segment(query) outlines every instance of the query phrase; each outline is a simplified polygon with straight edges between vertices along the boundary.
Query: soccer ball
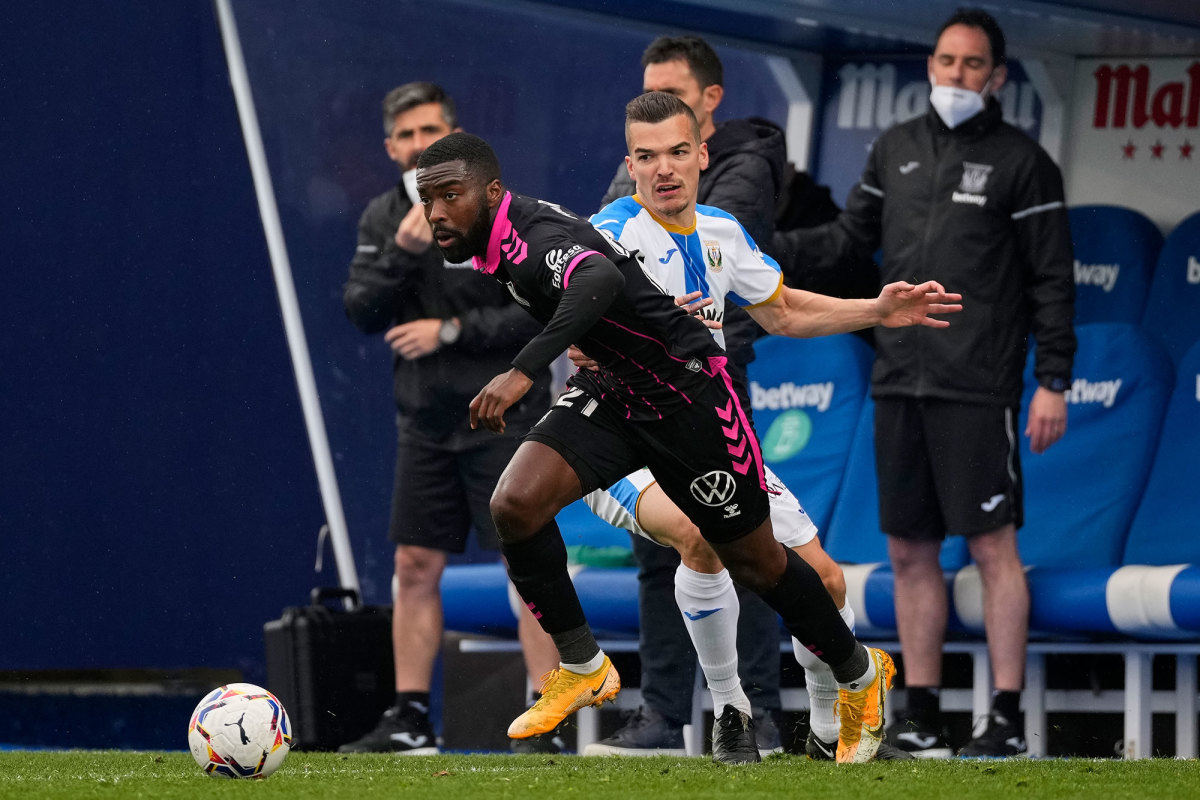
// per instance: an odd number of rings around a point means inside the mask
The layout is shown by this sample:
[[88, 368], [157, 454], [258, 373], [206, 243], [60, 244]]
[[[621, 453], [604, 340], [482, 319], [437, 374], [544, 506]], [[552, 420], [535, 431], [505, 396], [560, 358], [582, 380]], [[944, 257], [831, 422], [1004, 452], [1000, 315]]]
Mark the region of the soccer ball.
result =
[[277, 698], [270, 692], [256, 685], [245, 683], [232, 683], [215, 689], [203, 698], [192, 713], [188, 729], [188, 740], [191, 753], [201, 768], [209, 775], [233, 778], [265, 778], [274, 772], [283, 761], [292, 744], [291, 726], [285, 710]]

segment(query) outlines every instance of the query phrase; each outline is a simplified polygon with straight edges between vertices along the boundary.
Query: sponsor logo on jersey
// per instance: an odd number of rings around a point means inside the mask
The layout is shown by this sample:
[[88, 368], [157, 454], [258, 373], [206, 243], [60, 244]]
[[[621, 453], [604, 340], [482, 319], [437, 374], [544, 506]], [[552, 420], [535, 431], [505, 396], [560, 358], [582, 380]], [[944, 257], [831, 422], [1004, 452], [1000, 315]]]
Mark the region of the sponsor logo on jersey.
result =
[[1083, 264], [1077, 258], [1074, 263], [1074, 276], [1076, 285], [1087, 285], [1100, 287], [1106, 293], [1111, 292], [1118, 278], [1120, 268], [1120, 264]]
[[562, 289], [564, 272], [573, 258], [585, 249], [580, 245], [574, 245], [569, 250], [555, 249], [548, 251], [545, 257], [545, 264], [551, 271], [553, 275], [552, 282], [555, 289]]
[[708, 267], [712, 272], [720, 272], [723, 266], [723, 258], [719, 243], [714, 240], [703, 240], [702, 245], [705, 254]]
[[1100, 403], [1106, 408], [1111, 408], [1115, 402], [1117, 395], [1122, 384], [1122, 379], [1099, 381], [1089, 381], [1084, 378], [1077, 378], [1072, 383], [1071, 389], [1065, 393], [1066, 401], [1071, 404], [1083, 404]]
[[714, 470], [693, 480], [690, 485], [690, 492], [695, 499], [704, 505], [712, 507], [718, 507], [726, 505], [733, 496], [736, 490], [736, 484], [732, 475], [724, 470]]
[[751, 405], [753, 410], [783, 410], [793, 408], [813, 408], [822, 413], [830, 407], [834, 390], [834, 382], [797, 385], [791, 382], [784, 382], [773, 388], [765, 388], [756, 381], [751, 381]]

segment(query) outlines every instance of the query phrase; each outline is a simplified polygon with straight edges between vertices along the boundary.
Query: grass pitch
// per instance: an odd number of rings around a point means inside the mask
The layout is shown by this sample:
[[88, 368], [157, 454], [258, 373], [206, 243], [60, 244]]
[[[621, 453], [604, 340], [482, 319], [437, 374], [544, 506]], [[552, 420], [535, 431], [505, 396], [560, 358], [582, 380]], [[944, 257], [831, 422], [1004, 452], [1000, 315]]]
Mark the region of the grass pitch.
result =
[[192, 800], [199, 798], [346, 798], [352, 800], [409, 798], [459, 800], [544, 800], [551, 798], [614, 800], [649, 797], [659, 800], [786, 798], [857, 800], [961, 800], [965, 798], [1085, 798], [1095, 800], [1131, 798], [1200, 798], [1200, 762], [1168, 760], [1122, 761], [1056, 760], [879, 762], [846, 766], [808, 761], [798, 756], [773, 756], [761, 764], [734, 768], [716, 766], [705, 758], [586, 758], [575, 756], [446, 755], [414, 757], [293, 752], [275, 774], [265, 781], [235, 781], [204, 776], [187, 752], [76, 751], [40, 752], [0, 752], [0, 798], [46, 799], [141, 798]]

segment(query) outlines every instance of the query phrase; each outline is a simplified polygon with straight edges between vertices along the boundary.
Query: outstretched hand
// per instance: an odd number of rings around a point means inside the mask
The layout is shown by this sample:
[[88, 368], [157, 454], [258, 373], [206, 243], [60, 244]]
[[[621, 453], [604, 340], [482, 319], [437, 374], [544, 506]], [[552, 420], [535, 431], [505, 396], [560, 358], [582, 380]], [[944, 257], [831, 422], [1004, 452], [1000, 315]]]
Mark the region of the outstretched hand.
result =
[[477, 429], [481, 421], [488, 430], [496, 433], [503, 433], [505, 429], [504, 413], [528, 391], [533, 383], [525, 374], [514, 368], [493, 378], [476, 396], [469, 405], [469, 418], [471, 430]]
[[941, 328], [948, 327], [950, 322], [930, 316], [936, 314], [956, 313], [962, 310], [961, 294], [947, 292], [938, 282], [930, 281], [917, 285], [901, 281], [885, 285], [875, 302], [880, 315], [880, 325], [887, 327], [900, 327], [918, 325]]

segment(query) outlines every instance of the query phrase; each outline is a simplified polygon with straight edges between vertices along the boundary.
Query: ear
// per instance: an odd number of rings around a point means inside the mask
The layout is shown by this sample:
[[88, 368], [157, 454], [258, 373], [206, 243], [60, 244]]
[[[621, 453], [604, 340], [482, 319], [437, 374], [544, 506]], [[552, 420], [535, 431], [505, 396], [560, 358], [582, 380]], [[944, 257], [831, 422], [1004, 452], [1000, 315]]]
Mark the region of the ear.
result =
[[400, 159], [395, 150], [395, 146], [389, 135], [384, 141], [385, 149], [388, 155], [389, 159], [398, 164], [400, 164]]
[[994, 96], [1007, 81], [1007, 66], [1001, 63], [994, 71], [989, 91]]
[[709, 162], [709, 155], [706, 141], [699, 144], [699, 162], [701, 171], [707, 169]]
[[711, 115], [719, 105], [723, 98], [723, 86], [713, 84], [705, 88], [702, 93], [702, 103], [707, 112]]
[[501, 180], [497, 178], [489, 182], [485, 188], [485, 191], [489, 209], [494, 211], [500, 204], [503, 198], [505, 191]]
[[633, 162], [630, 156], [626, 155], [624, 159], [628, 174], [630, 178], [636, 180], [633, 167]]

